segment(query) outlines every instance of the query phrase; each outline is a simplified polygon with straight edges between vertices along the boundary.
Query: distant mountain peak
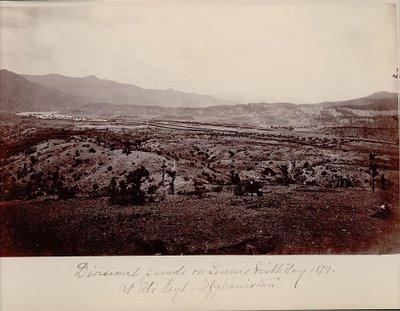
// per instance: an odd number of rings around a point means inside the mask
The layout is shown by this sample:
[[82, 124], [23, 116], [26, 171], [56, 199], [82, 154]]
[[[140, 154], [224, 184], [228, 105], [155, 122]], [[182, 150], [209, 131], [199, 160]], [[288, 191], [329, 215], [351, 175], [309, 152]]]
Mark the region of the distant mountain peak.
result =
[[238, 103], [215, 98], [209, 95], [190, 93], [180, 91], [170, 88], [166, 90], [154, 89], [145, 89], [133, 84], [121, 83], [101, 78], [91, 75], [81, 78], [63, 76], [35, 75], [24, 75], [29, 81], [39, 83], [45, 86], [53, 88], [65, 93], [84, 98], [88, 102], [106, 102], [119, 105], [132, 105], [151, 106], [174, 107], [202, 107], [219, 105], [224, 104], [236, 104]]
[[60, 91], [50, 87], [44, 86], [39, 83], [30, 81], [25, 77], [16, 73], [3, 69], [0, 72], [0, 111], [14, 112], [29, 111], [57, 111], [61, 110], [65, 107], [78, 107], [82, 104], [77, 96], [66, 94]]
[[93, 75], [90, 75], [85, 77], [82, 79], [91, 80], [100, 80], [97, 76]]
[[388, 98], [397, 97], [397, 93], [395, 93], [384, 91], [379, 91], [374, 93], [367, 97], [376, 98]]
[[[15, 82], [16, 81], [23, 83], [25, 83], [30, 82], [26, 78], [16, 73], [5, 69], [1, 69], [0, 72], [1, 83], [7, 83], [7, 81], [11, 81], [11, 80]], [[3, 86], [4, 85], [0, 85], [1, 89]]]
[[0, 74], [3, 75], [8, 75], [12, 76], [10, 75], [17, 76], [21, 76], [19, 75], [18, 74], [13, 72], [6, 69], [0, 69]]

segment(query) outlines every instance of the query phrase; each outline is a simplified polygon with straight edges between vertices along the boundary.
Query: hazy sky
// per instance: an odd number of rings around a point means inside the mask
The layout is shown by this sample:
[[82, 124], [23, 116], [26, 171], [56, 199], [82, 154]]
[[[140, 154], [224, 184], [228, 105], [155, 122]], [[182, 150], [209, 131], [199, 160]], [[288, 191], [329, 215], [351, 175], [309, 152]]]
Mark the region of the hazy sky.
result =
[[396, 91], [396, 80], [391, 77], [397, 65], [396, 10], [393, 4], [347, 5], [244, 5], [189, 5], [179, 2], [168, 5], [155, 5], [117, 2], [105, 4], [97, 1], [83, 6], [75, 3], [53, 5], [48, 3], [36, 4], [17, 3], [10, 7], [3, 3], [0, 9], [0, 66], [19, 73], [38, 74], [58, 73], [66, 75], [81, 77], [94, 74], [99, 77], [134, 84], [147, 88], [165, 89], [169, 88], [247, 102], [315, 102], [355, 98], [383, 90]]

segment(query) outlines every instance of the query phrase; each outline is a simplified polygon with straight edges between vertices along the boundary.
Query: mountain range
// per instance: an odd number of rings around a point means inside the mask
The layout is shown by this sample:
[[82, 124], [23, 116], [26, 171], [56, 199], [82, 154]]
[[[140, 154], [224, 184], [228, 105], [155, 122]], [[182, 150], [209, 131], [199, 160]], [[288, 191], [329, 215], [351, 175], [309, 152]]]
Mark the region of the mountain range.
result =
[[93, 75], [82, 78], [69, 77], [57, 74], [50, 74], [48, 75], [22, 75], [27, 79], [32, 82], [40, 83], [42, 85], [53, 88], [67, 94], [73, 94], [81, 97], [86, 102], [100, 102], [111, 103], [119, 105], [131, 105], [173, 107], [200, 107], [214, 105], [233, 104], [233, 102], [217, 99], [208, 95], [202, 95], [177, 91], [172, 89], [163, 90], [151, 89], [145, 89], [132, 84], [126, 84], [99, 78]]
[[241, 104], [218, 99], [211, 96], [188, 93], [172, 90], [143, 89], [135, 85], [100, 79], [94, 76], [79, 78], [68, 77], [56, 74], [42, 75], [22, 75], [3, 69], [0, 72], [0, 111], [14, 112], [33, 111], [58, 111], [62, 113], [79, 115], [116, 117], [120, 116], [186, 119], [215, 120], [237, 123], [257, 125], [292, 125], [307, 124], [315, 122], [331, 122], [364, 118], [372, 118], [376, 116], [385, 116], [397, 114], [398, 104], [398, 97], [397, 93], [378, 92], [366, 97], [343, 101], [327, 102], [316, 104], [264, 103]]
[[0, 72], [0, 111], [12, 112], [31, 111], [56, 111], [63, 107], [78, 108], [82, 103], [81, 98], [71, 94], [67, 94], [53, 88], [42, 85], [38, 83], [32, 82], [20, 75], [13, 72], [2, 69]]

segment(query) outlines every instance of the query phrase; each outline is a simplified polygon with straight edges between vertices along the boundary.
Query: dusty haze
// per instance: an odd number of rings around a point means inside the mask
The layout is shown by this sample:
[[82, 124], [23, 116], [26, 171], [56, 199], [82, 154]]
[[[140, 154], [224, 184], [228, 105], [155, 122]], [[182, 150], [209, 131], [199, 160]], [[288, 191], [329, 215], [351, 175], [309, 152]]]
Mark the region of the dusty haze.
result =
[[92, 75], [121, 82], [132, 83], [145, 88], [166, 89], [170, 88], [244, 102], [317, 102], [361, 97], [377, 91], [396, 91], [396, 81], [391, 76], [397, 66], [396, 43], [396, 10], [393, 4], [357, 5], [289, 5], [285, 6], [267, 5], [189, 5], [176, 1], [167, 5], [149, 5], [121, 2], [98, 5], [99, 2], [82, 4], [72, 3], [54, 4], [33, 3], [1, 4], [1, 67], [20, 73], [33, 74], [57, 73], [72, 76], [82, 77]]

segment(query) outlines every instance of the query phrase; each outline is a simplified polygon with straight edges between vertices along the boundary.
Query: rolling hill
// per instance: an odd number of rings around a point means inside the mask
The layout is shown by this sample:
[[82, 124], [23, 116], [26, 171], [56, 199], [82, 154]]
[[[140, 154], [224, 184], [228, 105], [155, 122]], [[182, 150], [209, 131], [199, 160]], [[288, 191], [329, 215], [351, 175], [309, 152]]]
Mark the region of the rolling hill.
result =
[[80, 106], [82, 102], [82, 99], [76, 96], [64, 93], [58, 90], [44, 86], [38, 83], [32, 82], [20, 75], [10, 71], [3, 69], [0, 72], [0, 111], [12, 112], [31, 111], [56, 111], [66, 109], [76, 108]]
[[377, 92], [365, 97], [361, 98], [344, 101], [334, 102], [325, 102], [320, 104], [321, 106], [328, 107], [343, 107], [352, 109], [369, 110], [387, 111], [388, 110], [398, 110], [398, 94], [382, 91], [381, 92]]
[[375, 122], [376, 117], [389, 117], [397, 115], [398, 107], [398, 97], [396, 93], [378, 92], [366, 97], [343, 101], [325, 102], [318, 104], [266, 103], [236, 104], [216, 99], [210, 96], [193, 94], [170, 90], [159, 90], [143, 89], [134, 85], [119, 83], [90, 76], [83, 78], [72, 78], [54, 74], [42, 76], [24, 76], [5, 70], [0, 70], [0, 111], [16, 112], [29, 111], [58, 111], [65, 114], [81, 115], [97, 117], [131, 117], [198, 120], [261, 126], [276, 125], [282, 126], [289, 125], [300, 126], [314, 124], [352, 123], [361, 120]]

